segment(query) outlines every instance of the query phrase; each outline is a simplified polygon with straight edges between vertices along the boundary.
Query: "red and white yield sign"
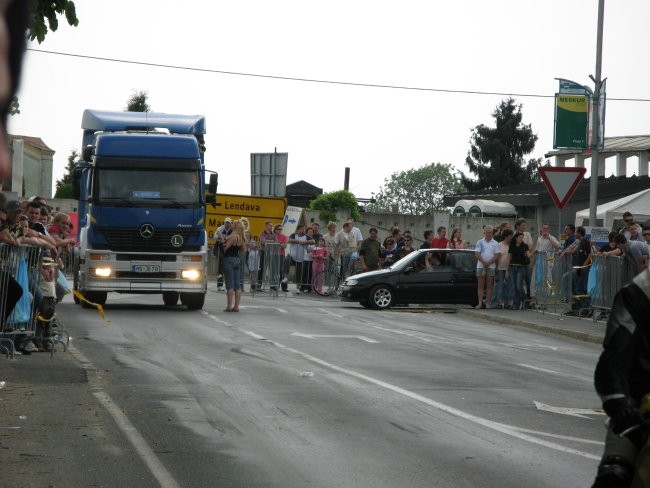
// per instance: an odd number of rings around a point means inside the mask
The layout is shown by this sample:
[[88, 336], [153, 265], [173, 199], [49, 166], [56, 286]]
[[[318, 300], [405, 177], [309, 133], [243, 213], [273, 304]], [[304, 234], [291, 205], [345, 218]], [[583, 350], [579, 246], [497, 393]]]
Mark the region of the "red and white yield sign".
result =
[[543, 181], [545, 184], [558, 208], [561, 209], [565, 206], [577, 188], [580, 182], [583, 178], [586, 172], [586, 168], [570, 167], [550, 167], [540, 167], [539, 171]]

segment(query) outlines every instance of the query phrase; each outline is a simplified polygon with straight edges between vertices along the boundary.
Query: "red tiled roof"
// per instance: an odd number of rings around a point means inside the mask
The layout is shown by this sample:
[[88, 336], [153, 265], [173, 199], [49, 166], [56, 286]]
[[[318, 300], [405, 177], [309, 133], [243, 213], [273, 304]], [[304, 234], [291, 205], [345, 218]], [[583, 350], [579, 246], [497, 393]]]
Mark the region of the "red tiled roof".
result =
[[22, 140], [26, 143], [32, 146], [42, 150], [48, 151], [55, 152], [55, 151], [47, 146], [43, 140], [39, 137], [26, 136], [22, 135], [17, 135], [9, 134], [9, 139], [17, 139]]

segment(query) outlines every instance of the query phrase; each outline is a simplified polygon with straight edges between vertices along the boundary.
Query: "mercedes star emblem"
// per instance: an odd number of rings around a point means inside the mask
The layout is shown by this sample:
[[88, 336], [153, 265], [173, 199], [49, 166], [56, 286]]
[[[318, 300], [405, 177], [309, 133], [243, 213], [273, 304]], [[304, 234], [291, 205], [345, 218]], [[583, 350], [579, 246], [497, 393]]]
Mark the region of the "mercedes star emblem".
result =
[[154, 233], [154, 228], [152, 224], [146, 223], [141, 226], [139, 230], [140, 234], [144, 239], [148, 239], [152, 237]]

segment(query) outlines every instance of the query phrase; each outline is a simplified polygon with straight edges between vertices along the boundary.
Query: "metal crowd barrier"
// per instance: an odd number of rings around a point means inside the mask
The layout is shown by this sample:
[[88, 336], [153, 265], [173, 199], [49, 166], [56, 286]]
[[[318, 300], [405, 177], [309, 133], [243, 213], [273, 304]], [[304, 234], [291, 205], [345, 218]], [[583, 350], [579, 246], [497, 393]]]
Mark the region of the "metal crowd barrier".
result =
[[588, 280], [592, 265], [590, 264], [585, 266], [573, 266], [567, 274], [564, 280], [568, 285], [565, 292], [569, 302], [572, 314], [580, 316], [585, 316], [589, 317], [593, 314], [593, 310], [591, 300], [591, 296], [588, 289], [589, 287]]
[[624, 283], [623, 263], [621, 258], [617, 256], [592, 255], [592, 262], [593, 263], [591, 272], [595, 275], [590, 279], [595, 282], [597, 286], [593, 287], [589, 290], [592, 299], [591, 304], [593, 308], [607, 311], [611, 310], [616, 293], [620, 290]]
[[637, 272], [636, 265], [628, 258], [622, 258], [618, 256], [605, 256], [598, 254], [592, 254], [592, 264], [588, 266], [571, 266], [571, 254], [560, 258], [558, 253], [537, 252], [533, 277], [535, 286], [538, 309], [545, 310], [550, 306], [554, 306], [556, 311], [560, 303], [567, 302], [577, 316], [592, 316], [596, 321], [599, 317], [595, 312], [600, 311], [600, 317], [606, 316], [611, 309], [616, 293], [633, 279]]
[[276, 297], [284, 275], [284, 257], [281, 243], [271, 242], [265, 242], [259, 254], [261, 266], [262, 278], [258, 282], [261, 286], [261, 290], [270, 290]]
[[561, 294], [562, 288], [563, 278], [571, 268], [571, 255], [566, 255], [560, 258], [559, 253], [553, 252], [537, 252], [535, 256], [535, 262], [532, 277], [534, 292], [536, 298], [537, 308], [543, 311], [547, 310], [549, 306], [553, 306], [556, 312], [558, 304], [563, 300]]
[[[32, 246], [23, 245], [17, 247], [2, 243], [0, 247], [0, 320], [0, 350], [13, 357], [16, 350], [15, 344], [20, 341], [30, 340], [34, 335], [35, 328], [33, 294], [29, 289], [38, 287], [40, 282], [41, 248]], [[19, 294], [18, 301], [11, 311], [11, 297], [14, 293]], [[16, 285], [22, 287], [21, 294]]]

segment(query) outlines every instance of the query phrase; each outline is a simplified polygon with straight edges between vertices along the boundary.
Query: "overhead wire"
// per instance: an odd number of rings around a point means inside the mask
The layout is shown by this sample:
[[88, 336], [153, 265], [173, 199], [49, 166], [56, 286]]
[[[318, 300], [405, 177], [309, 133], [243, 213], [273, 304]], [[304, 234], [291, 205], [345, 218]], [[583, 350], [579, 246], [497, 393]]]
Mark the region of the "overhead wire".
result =
[[[205, 68], [139, 61], [55, 51], [28, 47], [27, 50], [40, 53], [93, 60], [153, 67], [227, 75], [270, 79], [288, 81], [361, 87], [417, 91], [447, 93], [477, 95], [505, 96], [525, 98], [554, 98], [555, 94], [549, 95], [541, 94], [498, 92], [475, 90], [460, 90], [437, 88], [372, 83], [368, 83], [320, 79], [245, 72], [230, 71]], [[608, 101], [650, 102], [650, 99], [636, 98], [607, 98]]]

